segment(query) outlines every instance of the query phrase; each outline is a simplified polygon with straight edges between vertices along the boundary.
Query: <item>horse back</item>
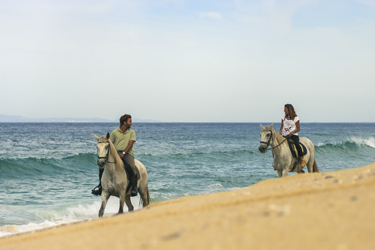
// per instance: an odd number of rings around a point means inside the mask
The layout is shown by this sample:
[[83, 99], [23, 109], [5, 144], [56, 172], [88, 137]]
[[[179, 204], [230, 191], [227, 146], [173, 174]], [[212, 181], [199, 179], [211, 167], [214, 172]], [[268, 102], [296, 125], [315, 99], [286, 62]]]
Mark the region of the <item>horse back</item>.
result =
[[143, 180], [141, 179], [146, 179], [147, 181], [147, 172], [146, 168], [139, 160], [135, 159], [134, 158], [135, 162], [135, 165], [137, 168], [140, 174], [140, 179]]
[[304, 144], [308, 151], [309, 150], [311, 152], [313, 152], [315, 149], [313, 144], [310, 139], [309, 139], [305, 137], [300, 137], [300, 143]]

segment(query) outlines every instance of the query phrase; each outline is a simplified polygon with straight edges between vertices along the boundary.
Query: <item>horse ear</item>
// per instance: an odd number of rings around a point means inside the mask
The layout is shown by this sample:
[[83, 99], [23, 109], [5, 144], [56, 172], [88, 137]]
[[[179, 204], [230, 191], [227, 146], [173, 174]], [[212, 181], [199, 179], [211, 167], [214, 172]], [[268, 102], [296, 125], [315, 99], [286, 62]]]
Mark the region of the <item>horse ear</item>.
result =
[[108, 132], [107, 131], [106, 139], [109, 139], [110, 137], [110, 133]]
[[99, 141], [99, 137], [94, 134], [94, 138], [95, 137], [97, 141]]
[[262, 129], [263, 131], [264, 127], [261, 123], [260, 126]]
[[270, 129], [274, 128], [273, 127], [273, 122], [270, 126]]

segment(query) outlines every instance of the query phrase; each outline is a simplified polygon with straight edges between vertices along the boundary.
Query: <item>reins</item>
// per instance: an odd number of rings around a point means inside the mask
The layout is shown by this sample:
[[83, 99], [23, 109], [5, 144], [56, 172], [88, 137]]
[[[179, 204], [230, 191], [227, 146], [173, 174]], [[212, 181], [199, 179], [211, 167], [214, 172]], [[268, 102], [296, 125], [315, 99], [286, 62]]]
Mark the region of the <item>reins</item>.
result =
[[[261, 141], [259, 142], [267, 145], [267, 149], [265, 150], [269, 150], [268, 147], [269, 146], [270, 146], [271, 139], [273, 139], [273, 133], [271, 129], [270, 133], [271, 131], [271, 135], [268, 141], [268, 142]], [[271, 151], [272, 150], [278, 147], [282, 144], [288, 139], [286, 137], [281, 143], [274, 147], [271, 147]]]

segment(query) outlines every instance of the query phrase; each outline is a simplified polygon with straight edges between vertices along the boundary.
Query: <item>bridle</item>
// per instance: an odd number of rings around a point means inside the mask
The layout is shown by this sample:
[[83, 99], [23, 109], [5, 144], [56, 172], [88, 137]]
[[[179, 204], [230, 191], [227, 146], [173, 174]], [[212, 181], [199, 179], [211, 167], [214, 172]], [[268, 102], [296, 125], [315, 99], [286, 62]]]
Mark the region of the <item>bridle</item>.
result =
[[[105, 157], [100, 157], [98, 154], [98, 159], [97, 163], [100, 168], [104, 168], [104, 166], [106, 163], [114, 163], [116, 162], [109, 162], [108, 159], [110, 150], [110, 146], [109, 145], [107, 153]], [[104, 161], [105, 163], [104, 163], [103, 167], [100, 167], [99, 163], [100, 162], [98, 161], [102, 159], [106, 160]], [[100, 143], [107, 143], [109, 144], [108, 140], [105, 142], [97, 142]]]
[[[273, 134], [271, 129], [270, 134], [270, 136], [268, 140], [268, 142], [260, 141], [261, 145], [262, 143], [265, 144], [266, 144], [267, 148], [266, 150], [268, 150], [268, 146], [269, 147], [271, 143], [271, 138], [273, 141]], [[271, 147], [271, 151], [272, 150], [278, 147], [282, 144], [288, 139], [286, 137], [281, 143], [274, 147]]]

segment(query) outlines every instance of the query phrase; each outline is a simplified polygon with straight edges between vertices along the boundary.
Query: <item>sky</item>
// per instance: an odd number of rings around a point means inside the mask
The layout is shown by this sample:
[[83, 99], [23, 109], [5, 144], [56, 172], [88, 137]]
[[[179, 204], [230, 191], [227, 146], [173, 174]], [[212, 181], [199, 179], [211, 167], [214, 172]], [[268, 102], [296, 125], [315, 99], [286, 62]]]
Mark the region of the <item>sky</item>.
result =
[[302, 122], [375, 122], [374, 94], [375, 88], [375, 0], [255, 0], [251, 1], [235, 0], [67, 0], [0, 0], [0, 114], [22, 116], [30, 118], [100, 118], [116, 120], [125, 113], [131, 114], [134, 119], [146, 119], [165, 122], [280, 122], [285, 103], [292, 103]]

